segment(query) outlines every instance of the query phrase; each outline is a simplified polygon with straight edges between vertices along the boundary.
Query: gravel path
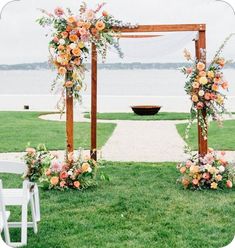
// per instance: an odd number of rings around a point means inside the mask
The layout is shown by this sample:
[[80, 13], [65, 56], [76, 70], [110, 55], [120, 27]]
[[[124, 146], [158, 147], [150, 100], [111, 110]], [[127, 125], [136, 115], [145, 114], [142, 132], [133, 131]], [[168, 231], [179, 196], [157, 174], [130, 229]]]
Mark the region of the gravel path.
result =
[[[176, 162], [185, 160], [188, 156], [183, 152], [185, 143], [178, 133], [175, 125], [186, 121], [119, 121], [101, 120], [98, 122], [110, 122], [118, 124], [113, 134], [102, 149], [101, 153], [101, 157], [106, 160], [115, 161], [123, 161], [154, 162]], [[9, 160], [18, 160], [22, 157], [22, 153], [0, 153], [0, 159]], [[39, 117], [42, 119], [58, 121], [65, 121], [65, 115], [61, 119], [59, 114], [50, 114]], [[76, 114], [74, 117], [74, 121], [86, 122], [91, 120], [86, 119], [80, 114]], [[234, 162], [235, 160], [235, 152], [227, 152], [227, 156], [228, 160]], [[64, 151], [60, 151], [60, 156], [63, 157]]]

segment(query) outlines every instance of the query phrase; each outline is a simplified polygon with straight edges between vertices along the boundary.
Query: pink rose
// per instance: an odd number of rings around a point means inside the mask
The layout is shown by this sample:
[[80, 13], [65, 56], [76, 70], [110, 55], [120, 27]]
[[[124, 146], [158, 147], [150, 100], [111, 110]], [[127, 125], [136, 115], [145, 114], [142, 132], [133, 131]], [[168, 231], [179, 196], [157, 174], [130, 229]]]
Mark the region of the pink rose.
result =
[[233, 185], [232, 181], [228, 180], [227, 179], [226, 186], [228, 188], [232, 188], [233, 186]]
[[186, 168], [190, 168], [192, 164], [192, 163], [189, 159], [186, 163]]
[[59, 7], [57, 7], [54, 11], [55, 15], [59, 17], [63, 15], [64, 13], [63, 9]]
[[62, 188], [66, 186], [66, 182], [65, 181], [61, 181], [60, 184], [61, 189]]
[[204, 106], [203, 102], [198, 102], [196, 106], [198, 110], [199, 109], [202, 109]]
[[60, 174], [60, 179], [63, 180], [67, 179], [68, 178], [68, 174], [67, 171], [62, 171]]
[[57, 43], [59, 42], [59, 39], [56, 35], [53, 39], [54, 42]]

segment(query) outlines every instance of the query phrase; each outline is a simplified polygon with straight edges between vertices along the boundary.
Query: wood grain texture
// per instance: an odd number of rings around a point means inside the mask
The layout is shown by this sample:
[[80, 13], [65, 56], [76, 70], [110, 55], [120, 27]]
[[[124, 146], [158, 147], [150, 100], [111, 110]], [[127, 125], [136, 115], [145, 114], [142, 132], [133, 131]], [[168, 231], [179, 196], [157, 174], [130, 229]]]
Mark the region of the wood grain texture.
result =
[[74, 131], [73, 124], [74, 126], [73, 119], [73, 96], [70, 96], [68, 93], [68, 89], [66, 92], [66, 132], [67, 150], [69, 152], [73, 152], [74, 150]]
[[97, 160], [97, 52], [95, 44], [92, 44], [92, 52], [91, 71], [91, 81], [92, 79], [91, 86], [91, 151], [90, 149], [91, 157], [95, 160]]

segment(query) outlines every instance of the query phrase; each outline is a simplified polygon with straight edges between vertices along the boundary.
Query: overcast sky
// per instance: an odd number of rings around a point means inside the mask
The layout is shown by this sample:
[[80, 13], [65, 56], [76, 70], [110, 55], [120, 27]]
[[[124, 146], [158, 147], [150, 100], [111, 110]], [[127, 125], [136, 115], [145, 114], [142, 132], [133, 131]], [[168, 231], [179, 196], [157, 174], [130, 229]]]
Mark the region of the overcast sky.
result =
[[[213, 54], [224, 40], [226, 36], [235, 31], [235, 16], [231, 8], [227, 5], [221, 2], [214, 0], [146, 0], [142, 1], [138, 0], [106, 0], [107, 4], [105, 8], [109, 13], [113, 14], [116, 18], [134, 23], [145, 24], [169, 24], [192, 23], [207, 23], [207, 43], [208, 57], [211, 58]], [[47, 60], [48, 56], [48, 38], [45, 37], [45, 31], [34, 21], [41, 15], [37, 8], [43, 8], [52, 11], [56, 6], [69, 7], [76, 13], [79, 8], [80, 1], [76, 0], [21, 0], [21, 1], [10, 4], [4, 10], [0, 24], [0, 64], [10, 64], [32, 62], [42, 62]], [[122, 40], [121, 44], [125, 55], [125, 60], [120, 60], [114, 51], [110, 51], [108, 58], [108, 62], [130, 62], [134, 61], [147, 62], [172, 62], [183, 61], [182, 52], [184, 48], [194, 49], [193, 44], [191, 41], [196, 34], [190, 33], [183, 33], [179, 34], [171, 33], [158, 38], [150, 39], [126, 40]], [[226, 58], [235, 59], [235, 36], [224, 51]], [[100, 1], [87, 0], [89, 7], [93, 8]]]

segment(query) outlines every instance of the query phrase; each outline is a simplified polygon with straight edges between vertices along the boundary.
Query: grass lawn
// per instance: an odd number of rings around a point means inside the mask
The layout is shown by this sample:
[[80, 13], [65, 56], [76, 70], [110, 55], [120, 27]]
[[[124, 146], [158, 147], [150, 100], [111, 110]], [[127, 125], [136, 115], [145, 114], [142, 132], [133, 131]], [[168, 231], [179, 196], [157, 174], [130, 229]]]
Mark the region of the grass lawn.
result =
[[[32, 112], [0, 112], [0, 152], [24, 151], [26, 146], [29, 141], [32, 146], [36, 146], [40, 143], [45, 143], [49, 149], [65, 149], [66, 145], [65, 130], [65, 122], [53, 121], [49, 121], [43, 120], [38, 118], [39, 115], [44, 113]], [[90, 145], [90, 123], [75, 123], [74, 128], [74, 136], [75, 148], [82, 147], [88, 149]], [[104, 145], [107, 140], [111, 135], [116, 125], [111, 123], [103, 123], [98, 125], [98, 146], [99, 148]]]
[[[98, 119], [111, 120], [186, 120], [188, 119], [190, 115], [188, 113], [172, 112], [160, 112], [156, 115], [150, 116], [141, 116], [137, 115], [134, 113], [98, 113], [97, 116]], [[90, 114], [86, 112], [85, 116], [86, 118], [90, 118]]]
[[[216, 122], [211, 122], [209, 128], [209, 135], [208, 139], [209, 143], [209, 147], [211, 147], [217, 150], [235, 150], [235, 135], [234, 137], [235, 129], [235, 120], [228, 120], [224, 121], [222, 128], [219, 128]], [[191, 147], [195, 150], [197, 150], [197, 128], [196, 124], [194, 124], [191, 129], [189, 137], [189, 143]], [[177, 124], [177, 129], [179, 133], [182, 137], [184, 137], [185, 129], [187, 124]]]
[[[39, 234], [35, 236], [30, 228], [27, 248], [61, 248], [114, 247], [118, 248], [122, 247], [171, 248], [220, 248], [231, 242], [235, 233], [235, 190], [195, 192], [182, 189], [180, 185], [175, 185], [178, 174], [173, 163], [146, 164], [142, 163], [106, 163], [107, 166], [101, 169], [110, 176], [111, 182], [100, 182], [99, 187], [83, 192], [70, 191], [70, 192], [41, 191], [41, 209], [42, 219], [39, 225]], [[2, 177], [5, 186], [14, 186], [20, 183], [20, 179], [14, 180], [7, 176]], [[19, 235], [18, 230], [13, 230], [12, 237], [14, 241]], [[16, 209], [14, 209], [11, 220], [17, 216]]]

